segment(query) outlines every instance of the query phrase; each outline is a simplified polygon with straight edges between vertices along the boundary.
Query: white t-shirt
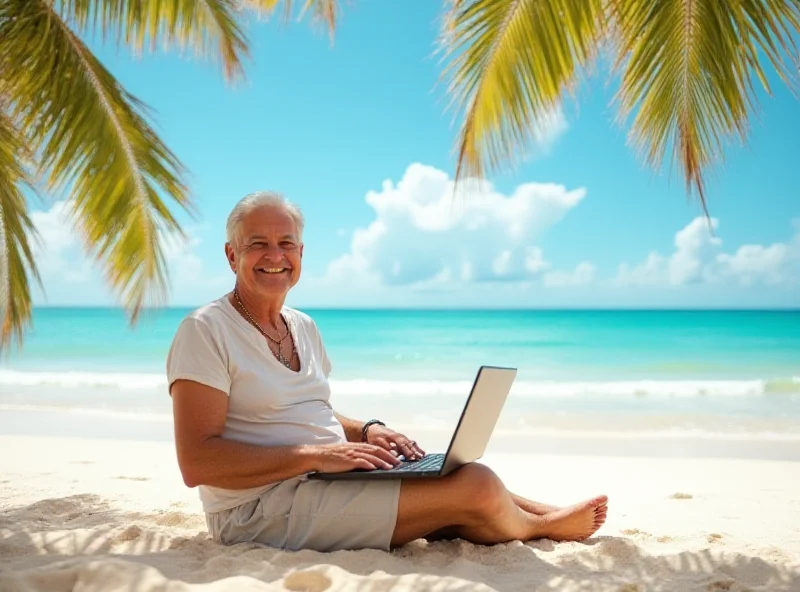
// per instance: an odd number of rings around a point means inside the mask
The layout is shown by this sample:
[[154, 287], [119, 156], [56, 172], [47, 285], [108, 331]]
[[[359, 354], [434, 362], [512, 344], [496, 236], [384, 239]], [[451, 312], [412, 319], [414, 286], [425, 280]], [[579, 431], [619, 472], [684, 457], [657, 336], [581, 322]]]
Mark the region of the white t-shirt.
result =
[[[227, 416], [222, 438], [265, 447], [304, 444], [324, 444], [346, 442], [345, 433], [330, 404], [330, 388], [327, 378], [332, 368], [314, 320], [306, 314], [288, 307], [281, 310], [293, 334], [300, 362], [300, 371], [295, 372], [281, 364], [270, 350], [265, 337], [241, 316], [225, 296], [190, 313], [181, 323], [174, 338], [167, 359], [168, 389], [178, 379], [192, 380], [222, 391], [229, 396]], [[251, 500], [276, 484], [238, 491], [202, 485], [198, 487], [205, 512], [221, 511]]]

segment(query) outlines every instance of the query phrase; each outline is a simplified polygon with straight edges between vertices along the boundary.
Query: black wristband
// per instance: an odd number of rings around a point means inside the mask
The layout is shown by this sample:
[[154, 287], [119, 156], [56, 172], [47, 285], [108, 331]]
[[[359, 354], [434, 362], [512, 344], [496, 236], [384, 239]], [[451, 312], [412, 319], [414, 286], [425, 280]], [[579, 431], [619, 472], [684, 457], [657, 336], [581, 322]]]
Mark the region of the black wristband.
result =
[[373, 425], [378, 425], [385, 426], [385, 423], [375, 419], [372, 419], [364, 424], [362, 431], [362, 442], [368, 442], [367, 433], [369, 428]]

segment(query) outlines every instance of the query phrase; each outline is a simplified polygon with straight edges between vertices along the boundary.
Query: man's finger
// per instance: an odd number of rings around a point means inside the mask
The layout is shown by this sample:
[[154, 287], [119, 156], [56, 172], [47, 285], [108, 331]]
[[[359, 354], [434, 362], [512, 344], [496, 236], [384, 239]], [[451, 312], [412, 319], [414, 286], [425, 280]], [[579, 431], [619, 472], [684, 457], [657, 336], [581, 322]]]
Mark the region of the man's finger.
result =
[[417, 443], [416, 441], [412, 440], [411, 439], [410, 444], [414, 454], [417, 458], [421, 458], [425, 456], [425, 453]]
[[384, 469], [391, 468], [391, 465], [385, 461], [367, 452], [362, 454], [364, 455], [358, 459], [369, 464], [371, 468], [376, 469]]
[[393, 453], [396, 447], [395, 443], [387, 437], [381, 437], [375, 442], [378, 444], [384, 449], [388, 450]]
[[373, 470], [377, 468], [374, 464], [365, 458], [356, 458], [354, 464], [353, 469]]
[[367, 461], [371, 462], [376, 468], [389, 469], [396, 465], [397, 460], [393, 457], [389, 457], [394, 461], [392, 462], [381, 457], [377, 455], [370, 455], [368, 452]]
[[419, 446], [416, 441], [406, 437], [402, 435], [404, 445], [409, 449], [410, 453], [419, 458], [425, 456], [425, 452]]
[[384, 448], [379, 446], [374, 446], [372, 450], [367, 452], [372, 455], [382, 459], [394, 465], [400, 463], [396, 456]]
[[395, 443], [388, 439], [389, 438], [381, 437], [376, 439], [375, 443], [382, 448], [389, 451], [393, 456], [397, 456], [398, 454]]
[[418, 455], [416, 451], [411, 442], [405, 437], [399, 444], [401, 450], [406, 459], [411, 460], [415, 460]]

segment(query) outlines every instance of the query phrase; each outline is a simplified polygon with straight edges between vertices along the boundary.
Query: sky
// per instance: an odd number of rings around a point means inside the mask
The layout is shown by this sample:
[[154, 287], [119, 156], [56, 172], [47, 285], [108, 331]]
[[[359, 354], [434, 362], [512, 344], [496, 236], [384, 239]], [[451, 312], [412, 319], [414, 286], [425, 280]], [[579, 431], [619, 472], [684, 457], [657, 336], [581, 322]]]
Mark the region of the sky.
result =
[[[177, 213], [190, 240], [169, 245], [170, 306], [199, 306], [228, 292], [234, 283], [223, 252], [225, 219], [242, 196], [257, 190], [279, 191], [302, 208], [306, 221], [302, 278], [286, 299], [289, 305], [308, 308], [398, 307], [539, 308], [683, 308], [800, 307], [800, 101], [773, 75], [773, 96], [761, 92], [746, 144], [728, 143], [722, 164], [709, 171], [707, 189], [710, 222], [674, 170], [651, 170], [627, 140], [628, 128], [617, 121], [614, 81], [602, 73], [588, 79], [543, 123], [541, 136], [519, 157], [517, 166], [492, 174], [471, 198], [456, 205], [448, 198], [456, 163], [454, 148], [458, 127], [443, 79], [441, 57], [435, 53], [441, 2], [396, 3], [362, 0], [344, 8], [334, 39], [308, 22], [247, 22], [251, 50], [244, 83], [226, 84], [217, 65], [172, 51], [137, 55], [92, 41], [89, 45], [121, 83], [154, 111], [150, 121], [187, 168], [196, 215]], [[45, 240], [36, 252], [45, 289], [33, 295], [38, 306], [116, 305], [97, 265], [82, 253], [80, 238], [67, 222], [65, 203], [48, 200], [31, 202], [34, 222]]]

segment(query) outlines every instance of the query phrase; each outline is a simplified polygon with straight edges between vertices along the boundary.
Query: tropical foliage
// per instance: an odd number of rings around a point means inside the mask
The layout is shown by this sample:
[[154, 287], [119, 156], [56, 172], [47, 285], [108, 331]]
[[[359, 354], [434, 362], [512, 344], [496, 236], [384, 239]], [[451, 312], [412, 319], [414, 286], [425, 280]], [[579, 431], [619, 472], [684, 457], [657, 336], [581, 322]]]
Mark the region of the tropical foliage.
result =
[[764, 64], [768, 62], [793, 89], [797, 90], [798, 55], [794, 39], [800, 30], [800, 0], [449, 0], [442, 40], [449, 61], [445, 69], [456, 106], [464, 113], [458, 141], [458, 178], [479, 176], [520, 156], [542, 116], [558, 108], [562, 99], [604, 57], [613, 65], [612, 73], [621, 79], [617, 95], [622, 120], [633, 114], [630, 136], [634, 145], [642, 151], [649, 165], [659, 168], [669, 150], [677, 163], [690, 193], [694, 190], [705, 208], [704, 170], [720, 160], [726, 140], [746, 138], [748, 119], [755, 104], [756, 80], [770, 91]]

